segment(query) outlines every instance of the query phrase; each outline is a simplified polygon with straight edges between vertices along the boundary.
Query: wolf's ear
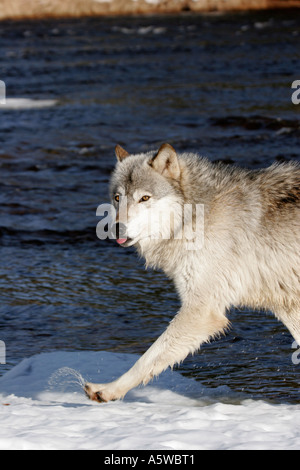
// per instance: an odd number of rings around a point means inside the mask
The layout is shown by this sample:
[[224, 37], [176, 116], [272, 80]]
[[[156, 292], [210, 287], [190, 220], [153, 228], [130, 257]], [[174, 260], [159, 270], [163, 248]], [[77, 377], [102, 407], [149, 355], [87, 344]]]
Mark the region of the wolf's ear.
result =
[[179, 179], [180, 173], [180, 169], [178, 160], [176, 152], [174, 148], [169, 144], [165, 143], [160, 148], [157, 154], [152, 159], [150, 162], [150, 166], [159, 173], [164, 176], [174, 179]]
[[115, 153], [118, 160], [118, 161], [122, 161], [124, 159], [129, 156], [129, 153], [123, 148], [119, 145], [116, 145], [115, 149]]

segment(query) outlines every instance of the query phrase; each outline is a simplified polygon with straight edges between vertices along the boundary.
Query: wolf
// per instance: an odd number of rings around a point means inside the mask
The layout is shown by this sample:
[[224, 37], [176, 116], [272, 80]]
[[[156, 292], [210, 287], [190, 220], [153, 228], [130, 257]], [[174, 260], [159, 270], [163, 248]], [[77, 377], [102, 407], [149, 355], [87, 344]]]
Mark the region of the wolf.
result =
[[[166, 369], [184, 360], [188, 354], [196, 352], [202, 344], [225, 332], [230, 325], [226, 314], [232, 306], [247, 306], [255, 309], [272, 311], [280, 319], [300, 346], [300, 164], [295, 162], [276, 164], [262, 170], [249, 170], [210, 161], [192, 153], [177, 153], [171, 145], [163, 144], [158, 151], [136, 154], [130, 154], [120, 146], [116, 147], [117, 164], [111, 179], [111, 196], [116, 212], [116, 223], [117, 241], [122, 247], [135, 246], [139, 254], [145, 258], [146, 265], [162, 269], [175, 284], [181, 301], [181, 308], [163, 333], [129, 370], [115, 381], [105, 384], [85, 383], [85, 391], [90, 399], [100, 402], [121, 399], [131, 389], [141, 384], [145, 384]], [[190, 250], [186, 236], [187, 230], [183, 223], [185, 205], [203, 207], [200, 244], [195, 243]], [[161, 214], [160, 223], [149, 224], [149, 214]], [[192, 234], [195, 229], [195, 210], [188, 221]], [[167, 236], [163, 233], [168, 224]], [[121, 202], [126, 198], [126, 208]], [[171, 213], [170, 222], [165, 223]]]

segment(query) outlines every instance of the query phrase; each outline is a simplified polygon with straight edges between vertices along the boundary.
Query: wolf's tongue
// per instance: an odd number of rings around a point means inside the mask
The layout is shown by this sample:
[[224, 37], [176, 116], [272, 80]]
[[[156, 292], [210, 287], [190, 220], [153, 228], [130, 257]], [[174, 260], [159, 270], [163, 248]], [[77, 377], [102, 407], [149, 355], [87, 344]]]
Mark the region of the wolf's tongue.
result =
[[118, 244], [122, 244], [126, 242], [127, 239], [125, 238], [120, 238], [116, 240]]

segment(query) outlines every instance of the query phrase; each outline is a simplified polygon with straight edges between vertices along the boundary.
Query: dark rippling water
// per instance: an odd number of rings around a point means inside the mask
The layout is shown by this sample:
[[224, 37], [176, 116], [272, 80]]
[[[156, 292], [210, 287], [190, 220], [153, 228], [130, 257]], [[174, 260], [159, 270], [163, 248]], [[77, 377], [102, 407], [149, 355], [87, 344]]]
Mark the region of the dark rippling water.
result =
[[[299, 160], [300, 107], [291, 103], [291, 83], [299, 78], [300, 12], [287, 11], [219, 16], [186, 16], [90, 19], [0, 23], [0, 79], [5, 81], [8, 99], [24, 98], [31, 99], [30, 109], [12, 109], [13, 101], [0, 109], [0, 301], [0, 339], [6, 342], [7, 365], [0, 365], [1, 374], [24, 358], [41, 352], [57, 350], [104, 350], [142, 353], [165, 328], [179, 306], [174, 288], [161, 272], [146, 271], [132, 249], [122, 249], [113, 242], [100, 242], [95, 235], [97, 205], [108, 200], [107, 186], [115, 161], [113, 147], [118, 142], [132, 152], [153, 149], [166, 140], [180, 150], [196, 151], [212, 160], [256, 168], [268, 165], [275, 161]], [[282, 402], [299, 402], [299, 366], [292, 363], [292, 338], [285, 328], [270, 315], [249, 311], [229, 313], [233, 328], [225, 337], [203, 347], [200, 353], [187, 359], [180, 368], [183, 374], [195, 378], [208, 387], [224, 385], [245, 396]], [[56, 100], [56, 105], [34, 108], [41, 100]]]

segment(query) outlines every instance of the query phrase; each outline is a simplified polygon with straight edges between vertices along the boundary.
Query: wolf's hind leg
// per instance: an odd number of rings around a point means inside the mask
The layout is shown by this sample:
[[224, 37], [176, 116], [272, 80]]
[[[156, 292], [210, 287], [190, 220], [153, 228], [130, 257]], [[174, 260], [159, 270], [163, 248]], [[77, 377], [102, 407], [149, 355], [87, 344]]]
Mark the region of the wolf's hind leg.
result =
[[196, 311], [189, 309], [182, 309], [171, 322], [166, 330], [145, 353], [134, 365], [129, 371], [113, 382], [106, 384], [97, 384], [87, 383], [85, 386], [85, 392], [91, 399], [102, 402], [123, 398], [128, 391], [142, 383], [145, 385], [154, 377], [159, 375], [164, 370], [184, 360], [188, 354], [196, 351], [202, 343], [223, 332], [228, 327], [228, 321], [223, 312], [218, 314], [208, 311], [202, 312]]

